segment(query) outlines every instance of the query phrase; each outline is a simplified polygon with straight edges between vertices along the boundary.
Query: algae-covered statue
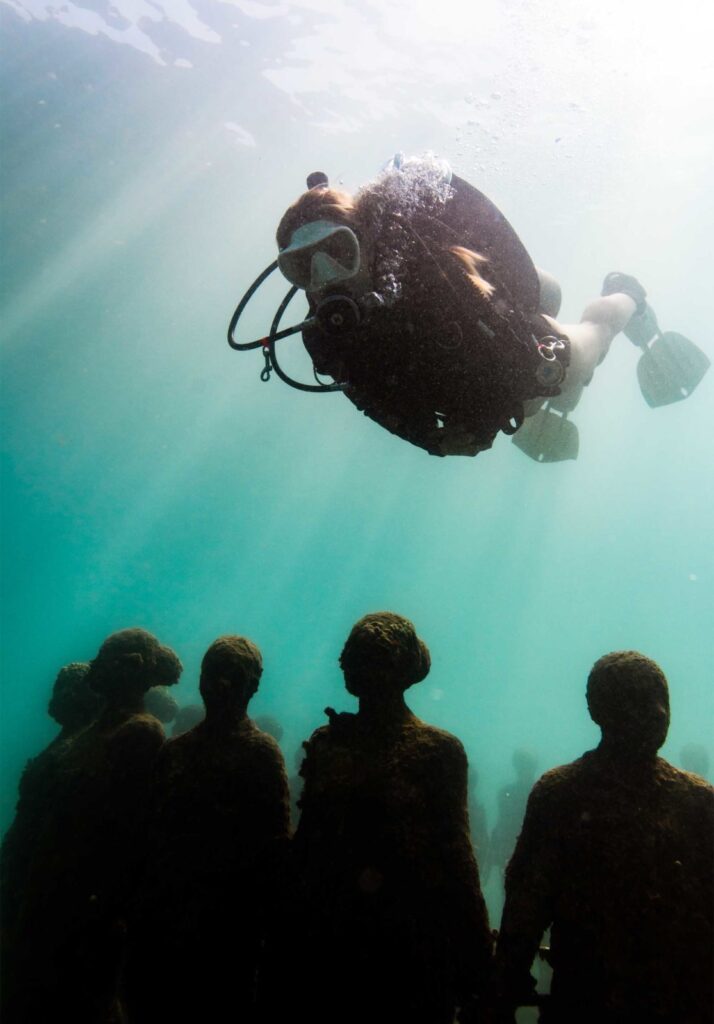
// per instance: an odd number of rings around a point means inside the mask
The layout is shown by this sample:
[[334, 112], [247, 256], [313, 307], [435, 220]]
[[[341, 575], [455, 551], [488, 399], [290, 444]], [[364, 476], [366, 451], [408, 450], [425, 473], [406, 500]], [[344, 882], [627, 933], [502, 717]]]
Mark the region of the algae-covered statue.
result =
[[419, 720], [406, 705], [404, 692], [428, 675], [430, 655], [410, 621], [388, 611], [365, 616], [353, 627], [340, 657], [346, 689], [360, 701], [357, 714], [327, 711], [330, 721], [309, 739], [301, 772], [304, 779], [300, 822], [295, 835], [295, 870], [300, 888], [300, 970], [294, 995], [298, 1005], [308, 1007], [311, 1021], [430, 1024], [452, 1022], [457, 1005], [474, 1013], [480, 999], [483, 1004], [490, 977], [491, 938], [470, 839], [467, 806], [467, 760], [462, 746], [454, 736]]
[[70, 1020], [75, 1024], [107, 1024], [119, 1020], [118, 981], [122, 953], [126, 907], [142, 849], [149, 783], [154, 760], [165, 738], [159, 722], [143, 711], [143, 696], [152, 685], [177, 683], [182, 666], [175, 654], [143, 629], [127, 629], [111, 635], [101, 646], [85, 677], [103, 705], [95, 722], [57, 746], [41, 817], [23, 852], [26, 863], [23, 892], [14, 927], [6, 949], [3, 1009], [8, 1021], [36, 1024], [41, 1021]]
[[635, 651], [609, 653], [596, 662], [588, 678], [587, 699], [590, 715], [603, 732], [599, 746], [572, 763], [549, 771], [537, 782], [529, 798], [523, 829], [506, 874], [506, 900], [498, 946], [498, 970], [506, 1010], [533, 999], [529, 968], [544, 930], [551, 925], [552, 994], [540, 1020], [562, 1024], [709, 1024], [712, 1018], [712, 919], [714, 912], [714, 789], [700, 777], [675, 768], [656, 754], [666, 738], [670, 718], [667, 680], [657, 664]]
[[289, 834], [289, 800], [285, 767], [277, 742], [248, 717], [247, 708], [260, 683], [263, 667], [260, 650], [244, 636], [222, 636], [207, 649], [201, 665], [200, 690], [205, 706], [205, 719], [166, 744], [158, 757], [151, 799], [152, 819], [149, 827], [146, 863], [130, 917], [129, 954], [126, 975], [126, 996], [131, 1024], [161, 1021], [182, 1022], [253, 1021], [259, 961], [276, 898]]
[[144, 698], [144, 710], [155, 717], [165, 726], [175, 721], [179, 710], [179, 704], [167, 686], [154, 686], [149, 689]]
[[[578, 456], [578, 429], [569, 417], [616, 335], [622, 331], [642, 350], [637, 371], [641, 390], [649, 406], [662, 406], [688, 397], [711, 365], [707, 356], [681, 333], [661, 331], [641, 283], [631, 275], [613, 271], [605, 277], [600, 296], [587, 304], [578, 323], [559, 322], [560, 287], [551, 275], [537, 269], [512, 226], [490, 200], [434, 156], [406, 159], [398, 153], [380, 175], [353, 194], [330, 187], [326, 174], [317, 171], [307, 178], [308, 190], [284, 213], [277, 230], [278, 258], [251, 286], [232, 317], [227, 340], [236, 350], [262, 348], [266, 363], [260, 377], [266, 382], [273, 373], [304, 392], [341, 391], [361, 411], [389, 431], [436, 456], [473, 456], [490, 448], [499, 432], [511, 435], [519, 448], [536, 461], [557, 461]], [[252, 342], [238, 342], [235, 332], [244, 308], [257, 288], [277, 266], [292, 286], [276, 314], [268, 335]], [[278, 342], [300, 331], [315, 374], [315, 383], [301, 383], [287, 374], [278, 357]], [[280, 325], [290, 300], [301, 291], [308, 300], [308, 316], [291, 328]]]
[[61, 668], [56, 678], [48, 706], [48, 713], [61, 727], [60, 731], [42, 752], [27, 762], [20, 779], [18, 800], [15, 817], [3, 841], [0, 857], [0, 904], [2, 916], [3, 949], [12, 943], [12, 937], [26, 889], [26, 874], [31, 861], [29, 853], [33, 848], [37, 833], [42, 829], [44, 817], [53, 806], [59, 753], [65, 743], [92, 723], [98, 715], [101, 704], [99, 696], [91, 689], [88, 682], [89, 664], [74, 662]]

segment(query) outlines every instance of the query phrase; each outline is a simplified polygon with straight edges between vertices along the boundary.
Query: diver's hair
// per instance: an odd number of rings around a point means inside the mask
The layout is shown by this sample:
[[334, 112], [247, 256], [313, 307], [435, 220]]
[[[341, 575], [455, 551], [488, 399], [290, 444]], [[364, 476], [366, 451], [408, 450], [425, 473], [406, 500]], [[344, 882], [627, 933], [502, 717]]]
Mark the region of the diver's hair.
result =
[[[346, 192], [329, 188], [317, 187], [303, 193], [288, 209], [281, 220], [276, 233], [278, 247], [282, 250], [290, 243], [293, 233], [305, 224], [322, 219], [329, 220], [349, 227], [374, 241], [384, 227], [385, 208], [383, 192], [379, 187], [362, 189], [355, 198]], [[494, 286], [485, 279], [480, 270], [489, 260], [474, 250], [458, 245], [449, 247], [445, 259], [454, 259], [481, 300], [489, 300], [495, 290]], [[394, 238], [387, 248], [403, 246], [404, 238]]]
[[665, 674], [656, 662], [637, 651], [616, 651], [603, 656], [593, 666], [588, 677], [586, 692], [587, 705], [591, 717], [595, 723], [601, 726], [616, 723], [619, 716], [619, 710], [628, 697], [628, 691], [659, 689], [662, 695], [668, 699], [668, 686]]
[[458, 262], [465, 271], [467, 278], [482, 298], [489, 299], [496, 288], [481, 275], [480, 268], [488, 262], [487, 258], [471, 249], [461, 246], [451, 246], [449, 252]]
[[303, 225], [322, 218], [354, 228], [356, 217], [356, 202], [349, 193], [328, 188], [317, 187], [302, 194], [288, 209], [281, 220], [276, 233], [277, 244], [281, 250], [288, 245], [294, 232]]
[[410, 620], [391, 612], [379, 612], [366, 615], [354, 625], [340, 655], [340, 664], [344, 672], [359, 675], [387, 675], [399, 688], [404, 689], [424, 679], [429, 672], [431, 664], [429, 651], [426, 645], [417, 635], [414, 625]]

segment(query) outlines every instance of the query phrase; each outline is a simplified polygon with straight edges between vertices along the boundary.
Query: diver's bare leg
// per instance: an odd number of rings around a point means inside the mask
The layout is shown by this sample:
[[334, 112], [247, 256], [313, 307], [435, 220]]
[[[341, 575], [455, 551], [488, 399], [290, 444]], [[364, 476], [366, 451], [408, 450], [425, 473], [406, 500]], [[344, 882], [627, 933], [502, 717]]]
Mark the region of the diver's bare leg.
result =
[[616, 293], [593, 300], [586, 308], [579, 324], [563, 325], [547, 317], [555, 328], [568, 336], [571, 344], [570, 362], [560, 396], [551, 401], [551, 406], [562, 411], [569, 411], [575, 407], [584, 387], [590, 380], [597, 365], [604, 359], [615, 336], [623, 330], [637, 309], [636, 300], [623, 293]]

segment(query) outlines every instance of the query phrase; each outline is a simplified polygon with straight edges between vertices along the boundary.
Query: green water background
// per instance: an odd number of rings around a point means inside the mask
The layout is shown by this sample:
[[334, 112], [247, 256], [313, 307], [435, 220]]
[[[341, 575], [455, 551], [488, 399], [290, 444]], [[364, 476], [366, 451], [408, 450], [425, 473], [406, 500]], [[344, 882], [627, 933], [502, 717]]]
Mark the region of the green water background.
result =
[[[635, 348], [619, 337], [573, 416], [582, 438], [577, 462], [534, 465], [503, 436], [478, 459], [433, 459], [364, 419], [341, 395], [311, 396], [260, 381], [261, 354], [233, 354], [223, 340], [229, 315], [246, 286], [275, 255], [274, 230], [285, 207], [303, 190], [306, 172], [320, 168], [350, 189], [372, 176], [393, 152], [435, 150], [502, 207], [538, 263], [558, 276], [564, 290], [563, 320], [575, 320], [613, 268], [636, 274], [646, 286], [663, 327], [689, 335], [712, 357], [711, 250], [714, 65], [705, 36], [705, 5], [685, 0], [675, 14], [636, 4], [494, 2], [437, 9], [423, 2], [176, 0], [54, 6], [34, 0], [2, 0], [2, 544], [2, 825], [11, 819], [20, 767], [56, 732], [44, 709], [56, 670], [67, 661], [90, 659], [107, 633], [131, 625], [145, 626], [178, 651], [186, 669], [177, 691], [182, 703], [195, 699], [201, 653], [222, 632], [246, 633], [262, 646], [266, 669], [253, 709], [280, 718], [287, 763], [330, 706], [352, 708], [335, 661], [352, 622], [367, 611], [390, 608], [411, 617], [432, 650], [433, 672], [409, 697], [418, 715], [459, 735], [479, 773], [479, 790], [493, 825], [497, 790], [512, 777], [511, 752], [524, 745], [537, 755], [540, 771], [577, 756], [598, 739], [584, 705], [584, 680], [593, 661], [609, 649], [638, 648], [658, 660], [670, 678], [673, 720], [664, 755], [677, 764], [684, 742], [712, 743], [713, 580], [712, 372], [685, 403], [650, 411], [637, 390]], [[256, 302], [244, 324], [243, 338], [265, 334], [283, 287], [279, 284]], [[286, 364], [308, 371], [297, 340]]]

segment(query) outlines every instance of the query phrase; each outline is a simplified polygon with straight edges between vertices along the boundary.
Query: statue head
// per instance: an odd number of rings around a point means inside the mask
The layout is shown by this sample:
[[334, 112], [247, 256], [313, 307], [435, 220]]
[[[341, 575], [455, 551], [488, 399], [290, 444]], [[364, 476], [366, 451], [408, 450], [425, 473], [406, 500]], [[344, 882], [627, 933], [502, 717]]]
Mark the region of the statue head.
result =
[[234, 709], [245, 709], [251, 698], [258, 688], [263, 669], [261, 652], [255, 644], [245, 637], [228, 635], [220, 637], [211, 644], [202, 659], [200, 682], [200, 692], [205, 704], [207, 712]]
[[131, 628], [112, 633], [102, 644], [96, 656], [90, 664], [89, 682], [93, 690], [102, 696], [108, 704], [139, 700], [153, 686], [169, 686], [178, 682], [182, 669], [181, 661], [171, 649], [163, 645], [150, 633], [140, 628]]
[[595, 663], [589, 674], [586, 693], [589, 712], [594, 722], [600, 726], [605, 741], [636, 757], [654, 755], [666, 739], [670, 718], [668, 685], [665, 675], [655, 662], [637, 651], [620, 651], [605, 655]]
[[368, 693], [377, 694], [380, 690], [401, 692], [424, 679], [430, 670], [430, 655], [427, 646], [417, 635], [414, 625], [408, 619], [391, 612], [379, 612], [366, 615], [353, 626], [340, 656], [340, 664], [344, 674], [346, 689], [353, 695], [359, 697]]
[[97, 716], [101, 707], [101, 701], [97, 693], [91, 689], [88, 678], [90, 666], [88, 663], [71, 663], [61, 668], [56, 678], [48, 708], [49, 715], [64, 728], [73, 732], [88, 726]]

